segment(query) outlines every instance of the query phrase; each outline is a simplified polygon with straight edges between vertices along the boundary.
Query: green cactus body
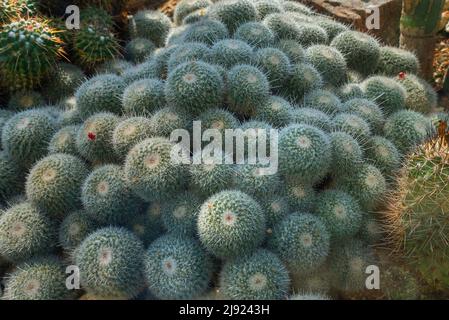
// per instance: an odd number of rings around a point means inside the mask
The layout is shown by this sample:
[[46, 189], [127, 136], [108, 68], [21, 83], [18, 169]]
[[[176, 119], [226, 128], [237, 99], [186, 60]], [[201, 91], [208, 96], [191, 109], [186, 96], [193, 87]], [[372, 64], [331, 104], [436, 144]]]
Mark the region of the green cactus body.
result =
[[324, 45], [314, 45], [307, 48], [306, 53], [306, 60], [310, 63], [320, 72], [325, 82], [338, 86], [344, 82], [347, 69], [346, 62], [344, 56], [336, 49], [332, 47]]
[[330, 236], [324, 224], [321, 219], [308, 213], [300, 213], [296, 212], [287, 216], [273, 228], [273, 232], [268, 241], [268, 247], [276, 253], [287, 266], [290, 272], [310, 272], [324, 263], [328, 255], [329, 251]]
[[286, 54], [292, 63], [301, 63], [305, 61], [305, 51], [302, 46], [295, 41], [293, 40], [283, 39], [285, 40], [280, 40], [277, 45], [278, 48]]
[[79, 267], [81, 284], [88, 292], [102, 297], [127, 299], [137, 296], [143, 289], [143, 283], [144, 279], [143, 270], [143, 263], [144, 249], [142, 243], [130, 232], [123, 228], [109, 227], [100, 229], [89, 235], [81, 244], [77, 250], [76, 255], [76, 265]]
[[15, 263], [19, 263], [41, 255], [46, 254], [53, 250], [56, 236], [55, 225], [45, 216], [32, 205], [27, 202], [21, 202], [4, 211], [0, 217], [0, 255], [9, 261]]
[[312, 66], [308, 64], [301, 63], [294, 65], [293, 64], [291, 73], [289, 77], [281, 90], [282, 95], [296, 102], [300, 102], [307, 93], [322, 86], [322, 78], [319, 72]]
[[146, 60], [153, 52], [156, 48], [154, 44], [150, 40], [142, 38], [135, 38], [130, 41], [125, 47], [125, 57], [130, 61], [134, 63], [140, 63]]
[[79, 208], [81, 204], [80, 199], [80, 188], [82, 183], [88, 172], [85, 164], [79, 158], [66, 154], [55, 154], [46, 157], [39, 161], [35, 165], [31, 170], [26, 182], [26, 193], [29, 200], [40, 209], [52, 217], [59, 218], [65, 216], [67, 212], [75, 210]]
[[265, 249], [260, 249], [250, 255], [243, 256], [225, 263], [220, 274], [220, 290], [224, 297], [235, 300], [279, 300], [285, 298], [288, 292], [290, 281], [288, 271], [280, 259], [273, 253]]
[[196, 225], [201, 203], [201, 199], [189, 191], [181, 194], [173, 201], [162, 205], [162, 219], [165, 229], [170, 233], [182, 236], [189, 236], [194, 237], [197, 233]]
[[447, 274], [447, 269], [449, 262], [447, 258], [448, 250], [445, 238], [447, 231], [446, 221], [449, 210], [447, 199], [449, 190], [447, 179], [449, 173], [448, 152], [448, 145], [442, 142], [438, 136], [419, 146], [416, 150], [408, 155], [402, 168], [397, 177], [397, 190], [392, 193], [389, 205], [384, 215], [385, 220], [384, 225], [387, 231], [387, 238], [390, 250], [399, 257], [414, 271], [418, 272], [432, 290], [445, 290], [449, 282], [449, 278]]
[[125, 89], [125, 83], [119, 76], [110, 74], [96, 76], [83, 83], [77, 90], [75, 94], [78, 108], [82, 117], [86, 118], [98, 112], [112, 112], [118, 114], [122, 112], [122, 107], [120, 98]]
[[103, 225], [124, 224], [131, 217], [137, 214], [142, 204], [137, 197], [132, 192], [128, 182], [125, 179], [125, 174], [123, 169], [117, 165], [107, 165], [99, 167], [92, 171], [83, 184], [82, 188], [81, 197], [83, 205], [86, 211], [92, 219]]
[[218, 21], [205, 19], [197, 22], [191, 25], [186, 29], [182, 38], [184, 42], [198, 42], [203, 43], [208, 45], [212, 45], [217, 42], [223, 39], [228, 38], [229, 34], [227, 29], [225, 25]]
[[81, 244], [81, 243], [88, 235], [96, 230], [97, 225], [91, 218], [84, 210], [79, 210], [71, 213], [64, 218], [59, 227], [59, 234], [58, 232], [59, 244], [67, 251], [72, 251]]
[[281, 128], [289, 124], [293, 119], [293, 114], [296, 114], [295, 111], [300, 109], [293, 109], [290, 103], [281, 97], [277, 96], [270, 96], [267, 101], [258, 107], [255, 114], [255, 120], [265, 121], [277, 128]]
[[368, 99], [364, 99], [356, 98], [357, 99], [352, 99], [344, 103], [343, 108], [344, 112], [357, 115], [366, 121], [369, 125], [371, 132], [379, 134], [382, 132], [384, 125], [385, 120], [383, 112], [381, 108], [375, 103]]
[[312, 108], [294, 108], [291, 112], [291, 122], [293, 123], [310, 125], [320, 129], [326, 132], [331, 132], [333, 128], [333, 124], [330, 117], [325, 113], [319, 110]]
[[64, 266], [61, 261], [54, 257], [44, 257], [29, 261], [19, 265], [15, 271], [8, 275], [3, 299], [8, 300], [66, 300], [73, 298], [72, 293], [66, 286], [66, 275]]
[[365, 149], [366, 157], [368, 161], [381, 170], [381, 171], [386, 177], [390, 177], [398, 170], [401, 165], [401, 157], [399, 152], [393, 143], [387, 139], [381, 136], [373, 136], [367, 141], [367, 145]]
[[19, 112], [45, 105], [45, 101], [41, 93], [35, 91], [27, 90], [23, 90], [14, 93], [11, 97], [8, 103], [8, 108], [11, 110], [19, 111]]
[[259, 22], [249, 22], [240, 26], [236, 31], [233, 38], [243, 41], [247, 43], [251, 46], [257, 48], [262, 48], [272, 46], [275, 42], [275, 36], [271, 30], [263, 24]]
[[342, 131], [348, 133], [356, 139], [361, 142], [365, 141], [371, 136], [372, 132], [370, 126], [367, 121], [358, 115], [353, 113], [349, 113], [345, 112], [346, 113], [341, 113], [335, 116], [333, 120], [335, 128], [339, 131]]
[[74, 156], [78, 156], [78, 151], [76, 146], [76, 142], [78, 131], [80, 127], [79, 125], [72, 125], [70, 126], [65, 126], [55, 133], [53, 137], [50, 141], [48, 146], [48, 150], [49, 154], [53, 154], [62, 153], [69, 154]]
[[57, 59], [64, 54], [62, 47], [62, 42], [58, 35], [58, 31], [50, 27], [48, 22], [38, 17], [28, 17], [26, 18], [21, 18], [5, 24], [0, 27], [0, 53], [2, 57], [0, 60], [0, 74], [2, 78], [0, 85], [5, 86], [12, 91], [23, 89], [31, 89], [38, 86], [54, 65]]
[[317, 110], [321, 111], [331, 116], [343, 110], [343, 106], [339, 98], [333, 93], [327, 90], [319, 89], [312, 91], [305, 96], [303, 103], [305, 107], [309, 108], [313, 108]]
[[261, 244], [264, 239], [266, 224], [266, 217], [259, 204], [252, 198], [246, 194], [239, 191], [229, 190], [216, 194], [207, 200], [201, 207], [198, 219], [198, 231], [200, 239], [205, 248], [214, 255], [221, 258], [228, 258], [240, 256], [250, 253]]
[[223, 80], [216, 68], [206, 63], [198, 61], [199, 62], [188, 62], [180, 65], [172, 71], [169, 75], [166, 83], [165, 92], [168, 103], [182, 110], [196, 114], [200, 113], [206, 109], [220, 105], [223, 99]]
[[143, 117], [130, 117], [118, 123], [118, 124], [114, 130], [112, 137], [112, 143], [114, 150], [118, 158], [123, 161], [126, 157], [129, 151], [138, 143], [152, 136], [153, 132], [151, 128], [151, 123], [150, 119]]
[[245, 23], [257, 20], [257, 11], [252, 1], [246, 0], [232, 0], [230, 1], [223, 1], [216, 4], [211, 8], [208, 14], [213, 18], [218, 20], [225, 24], [232, 35], [236, 30], [237, 30], [239, 26]]
[[4, 151], [0, 151], [0, 204], [7, 200], [14, 195], [19, 194], [22, 189], [22, 174], [20, 169], [14, 161], [12, 161]]
[[294, 124], [285, 128], [280, 132], [279, 141], [279, 162], [280, 172], [284, 175], [297, 175], [303, 182], [310, 183], [315, 183], [326, 176], [330, 167], [332, 154], [329, 136], [321, 130], [312, 126], [303, 124]]
[[330, 44], [342, 53], [346, 60], [349, 68], [353, 69], [365, 75], [369, 75], [375, 71], [380, 59], [380, 47], [377, 41], [369, 35], [356, 31], [345, 31], [336, 36]]
[[149, 10], [140, 10], [130, 19], [129, 26], [130, 33], [132, 38], [140, 37], [141, 38], [146, 38], [150, 40], [158, 47], [163, 47], [168, 35], [171, 28], [171, 22], [169, 18], [164, 14], [162, 12]]
[[112, 139], [114, 130], [120, 121], [120, 118], [113, 114], [104, 112], [106, 113], [97, 113], [87, 119], [78, 131], [77, 140], [77, 149], [80, 155], [85, 159], [93, 163], [107, 163], [116, 161], [117, 157], [113, 151], [113, 144]]
[[182, 188], [187, 174], [187, 170], [183, 164], [172, 161], [171, 153], [174, 145], [167, 139], [158, 137], [147, 139], [136, 145], [129, 153], [126, 159], [124, 168], [126, 177], [133, 191], [143, 199], [147, 201], [151, 201], [166, 197]]
[[333, 156], [333, 160], [332, 169], [333, 174], [338, 176], [346, 174], [351, 172], [355, 166], [363, 163], [364, 151], [356, 139], [346, 132], [337, 131], [330, 134], [332, 152]]
[[209, 7], [212, 3], [212, 1], [208, 0], [181, 0], [176, 6], [173, 14], [174, 16], [174, 21], [177, 25], [181, 25], [183, 21], [184, 18], [195, 11]]
[[238, 114], [245, 115], [253, 115], [258, 107], [269, 98], [270, 90], [270, 85], [266, 76], [258, 69], [249, 65], [237, 65], [229, 71], [227, 82], [227, 96], [230, 109]]
[[192, 239], [175, 235], [165, 235], [153, 242], [148, 249], [144, 258], [145, 264], [145, 275], [151, 292], [157, 297], [161, 299], [190, 299], [195, 298], [203, 294], [207, 291], [212, 275], [213, 265], [212, 260], [197, 241]]
[[78, 87], [82, 84], [86, 77], [83, 71], [78, 67], [74, 65], [62, 62], [57, 64], [48, 77], [49, 79], [43, 89], [43, 94], [50, 102], [55, 103], [59, 102], [62, 99], [73, 95]]
[[9, 119], [4, 126], [2, 132], [2, 146], [7, 155], [14, 161], [18, 163], [21, 167], [30, 168], [37, 160], [46, 155], [48, 144], [57, 129], [55, 121], [45, 112], [38, 110], [30, 110], [18, 113]]
[[396, 76], [402, 72], [408, 73], [417, 74], [420, 68], [418, 58], [412, 53], [408, 51], [395, 47], [384, 46], [380, 48], [380, 59], [377, 68], [377, 73], [385, 74], [387, 76]]
[[263, 71], [264, 71], [270, 83], [271, 88], [276, 89], [282, 86], [288, 77], [291, 71], [291, 65], [289, 60], [286, 54], [284, 54], [281, 50], [273, 48], [263, 48], [256, 52], [255, 62], [258, 67]]
[[212, 63], [220, 65], [227, 69], [230, 69], [236, 65], [248, 63], [252, 60], [253, 56], [253, 48], [248, 44], [240, 40], [230, 39], [225, 39], [217, 42], [212, 46], [209, 59]]

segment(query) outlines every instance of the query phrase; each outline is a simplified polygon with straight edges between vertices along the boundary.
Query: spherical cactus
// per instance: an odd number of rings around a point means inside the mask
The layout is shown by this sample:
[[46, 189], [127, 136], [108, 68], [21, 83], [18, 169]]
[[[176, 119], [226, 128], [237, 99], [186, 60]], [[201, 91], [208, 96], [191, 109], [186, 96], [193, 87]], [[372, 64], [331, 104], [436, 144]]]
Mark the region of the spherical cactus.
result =
[[372, 133], [381, 133], [385, 122], [384, 115], [382, 109], [375, 103], [368, 99], [364, 99], [356, 98], [357, 99], [352, 99], [344, 103], [343, 107], [343, 111], [346, 113], [354, 114], [365, 120], [369, 125], [370, 129]]
[[377, 215], [372, 214], [368, 213], [365, 213], [361, 227], [357, 235], [357, 239], [361, 240], [365, 243], [371, 246], [377, 245], [382, 240], [384, 240], [385, 235], [385, 231]]
[[56, 257], [44, 257], [29, 261], [19, 265], [15, 271], [8, 275], [8, 279], [6, 283], [3, 299], [8, 300], [67, 300], [72, 298], [72, 292], [66, 288], [66, 275], [64, 266]]
[[150, 115], [155, 111], [165, 106], [166, 102], [164, 92], [165, 86], [163, 82], [157, 79], [141, 79], [143, 80], [138, 80], [130, 84], [123, 92], [122, 100], [123, 112], [128, 115]]
[[169, 138], [173, 131], [180, 129], [187, 129], [192, 125], [190, 121], [192, 117], [182, 110], [179, 110], [172, 107], [166, 107], [158, 111], [151, 117], [150, 122], [150, 129], [155, 136], [165, 137]]
[[197, 22], [189, 26], [184, 32], [182, 38], [184, 42], [198, 42], [203, 43], [208, 45], [212, 45], [217, 42], [226, 38], [229, 36], [228, 31], [225, 25], [218, 21], [205, 19]]
[[114, 162], [117, 158], [113, 152], [111, 152], [113, 149], [112, 139], [113, 133], [120, 120], [120, 118], [111, 113], [97, 113], [87, 119], [78, 131], [77, 142], [77, 148], [80, 155], [84, 158], [91, 162], [103, 163]]
[[227, 84], [228, 88], [227, 88], [229, 108], [238, 114], [245, 115], [252, 115], [260, 104], [261, 104], [268, 99], [270, 91], [270, 86], [267, 77], [258, 69], [249, 65], [237, 65], [229, 71], [228, 75]]
[[2, 2], [1, 0], [2, 10], [0, 13], [0, 23], [5, 23], [9, 21], [14, 18], [21, 16], [28, 16], [26, 15], [33, 16], [38, 12], [39, 8], [39, 4], [34, 0], [3, 0]]
[[260, 203], [263, 209], [266, 214], [267, 220], [267, 227], [271, 228], [284, 218], [284, 217], [293, 212], [292, 207], [289, 202], [289, 200], [287, 196], [281, 193], [276, 193], [271, 195], [266, 195], [260, 199]]
[[86, 118], [95, 113], [100, 112], [111, 112], [120, 114], [122, 107], [120, 98], [125, 88], [125, 83], [119, 76], [110, 74], [96, 76], [83, 83], [78, 89], [75, 94], [77, 102], [77, 106], [83, 118]]
[[380, 48], [380, 59], [377, 68], [377, 73], [385, 74], [387, 76], [397, 76], [401, 72], [417, 74], [419, 70], [419, 61], [417, 57], [411, 52], [395, 47], [384, 46]]
[[287, 177], [285, 183], [286, 181], [285, 190], [287, 199], [293, 211], [312, 212], [315, 205], [316, 197], [317, 193], [314, 189], [312, 185], [304, 182], [300, 181], [294, 177]]
[[140, 37], [141, 38], [146, 38], [150, 40], [158, 47], [163, 47], [171, 27], [171, 22], [169, 18], [164, 14], [158, 11], [146, 10], [141, 10], [136, 13], [130, 20], [129, 24], [129, 28], [132, 38]]
[[303, 182], [314, 183], [325, 177], [329, 170], [332, 157], [330, 140], [328, 135], [319, 129], [309, 125], [301, 124], [294, 124], [285, 128], [280, 132], [279, 141], [279, 165], [281, 173], [285, 175], [297, 175]]
[[400, 153], [406, 153], [412, 149], [417, 145], [426, 139], [431, 129], [430, 121], [420, 113], [408, 110], [402, 110], [404, 111], [399, 111], [390, 116], [385, 123], [384, 130], [385, 137], [394, 143]]
[[232, 35], [236, 31], [239, 26], [245, 23], [257, 20], [257, 11], [252, 1], [246, 0], [233, 0], [229, 1], [223, 1], [213, 5], [209, 13], [210, 17], [218, 20], [225, 24]]
[[257, 0], [254, 4], [257, 11], [257, 16], [258, 14], [259, 19], [263, 20], [266, 16], [272, 13], [279, 13], [283, 11], [283, 8], [280, 3], [271, 1], [269, 0]]
[[60, 126], [80, 125], [84, 121], [82, 120], [81, 115], [77, 106], [76, 99], [74, 96], [70, 96], [60, 101], [61, 114], [60, 115]]
[[359, 203], [364, 210], [374, 210], [380, 203], [385, 195], [387, 190], [386, 181], [380, 170], [369, 164], [360, 164], [352, 170], [349, 174], [339, 177], [337, 184], [340, 189], [348, 193], [359, 201]]
[[221, 105], [223, 98], [223, 80], [216, 68], [206, 63], [198, 61], [199, 62], [189, 62], [182, 64], [173, 70], [169, 75], [166, 83], [165, 92], [168, 103], [183, 110], [197, 114], [209, 108]]
[[330, 117], [326, 114], [317, 109], [309, 108], [294, 108], [291, 112], [291, 122], [293, 123], [310, 125], [320, 129], [326, 132], [330, 132], [333, 128], [333, 124]]
[[145, 276], [152, 294], [161, 299], [190, 299], [195, 298], [205, 293], [208, 288], [212, 275], [213, 267], [212, 259], [206, 253], [199, 243], [195, 240], [177, 235], [165, 235], [153, 242], [146, 253], [145, 259]]
[[302, 46], [306, 48], [318, 44], [324, 44], [328, 43], [328, 36], [325, 30], [321, 27], [315, 24], [311, 23], [302, 22], [297, 24], [298, 32], [298, 41]]
[[99, 64], [101, 64], [108, 60], [115, 58], [119, 53], [121, 48], [115, 35], [111, 31], [109, 26], [106, 26], [99, 21], [88, 22], [88, 21], [76, 32], [73, 43], [74, 52], [80, 64], [81, 64], [88, 68], [92, 68]]
[[305, 51], [300, 44], [293, 40], [283, 39], [285, 40], [280, 40], [277, 45], [278, 48], [286, 54], [291, 62], [292, 63], [300, 63], [305, 61]]
[[53, 154], [62, 153], [68, 154], [76, 156], [78, 153], [76, 145], [77, 134], [80, 127], [79, 125], [73, 125], [71, 126], [66, 126], [62, 128], [54, 134], [53, 138], [50, 140], [48, 148], [49, 154]]
[[390, 177], [399, 168], [401, 164], [401, 158], [400, 154], [395, 146], [392, 142], [385, 138], [380, 136], [373, 136], [367, 141], [367, 145], [365, 149], [366, 157], [368, 161], [381, 170], [381, 171], [386, 177]]
[[186, 62], [205, 61], [209, 56], [211, 52], [207, 45], [197, 42], [199, 43], [189, 43], [178, 45], [171, 54], [167, 62], [168, 71], [170, 72], [180, 65]]
[[7, 155], [14, 161], [23, 167], [28, 168], [47, 153], [48, 144], [57, 128], [55, 121], [45, 112], [37, 110], [30, 110], [18, 113], [9, 119], [4, 126], [2, 132], [2, 146]]
[[213, 108], [206, 111], [199, 116], [198, 120], [201, 121], [201, 126], [203, 130], [212, 129], [220, 130], [223, 134], [226, 129], [234, 129], [238, 128], [240, 124], [238, 119], [230, 112], [226, 110], [217, 108]]
[[0, 217], [0, 255], [9, 261], [16, 263], [22, 262], [34, 257], [48, 253], [54, 248], [56, 234], [55, 225], [41, 212], [28, 202], [21, 202], [4, 211]]
[[234, 67], [235, 65], [249, 63], [251, 60], [253, 55], [253, 51], [252, 47], [245, 42], [239, 40], [231, 39], [226, 39], [217, 42], [212, 46], [210, 54], [209, 60], [215, 64], [221, 65], [227, 69]]
[[449, 263], [447, 256], [448, 248], [446, 244], [446, 238], [448, 226], [446, 221], [449, 210], [447, 199], [448, 195], [447, 183], [449, 162], [447, 156], [449, 147], [440, 137], [436, 137], [422, 144], [407, 156], [396, 180], [397, 189], [392, 192], [388, 206], [384, 213], [383, 227], [387, 230], [387, 244], [394, 255], [420, 275], [423, 280], [434, 290], [445, 290], [449, 282], [447, 271]]
[[275, 89], [281, 87], [288, 77], [291, 71], [291, 65], [289, 60], [286, 54], [284, 54], [281, 50], [273, 48], [263, 48], [256, 52], [255, 60], [255, 64], [263, 71], [264, 71], [270, 83], [271, 88]]
[[321, 219], [308, 213], [296, 213], [291, 214], [286, 217], [273, 228], [273, 232], [268, 241], [268, 247], [272, 249], [288, 267], [290, 272], [309, 272], [323, 264], [329, 252], [329, 248], [330, 236], [324, 224]]
[[225, 263], [220, 274], [220, 290], [224, 297], [235, 300], [273, 300], [285, 298], [289, 290], [290, 281], [288, 271], [280, 259], [275, 254], [265, 249], [261, 249], [247, 256], [243, 256]]
[[340, 175], [350, 173], [356, 165], [361, 164], [363, 161], [364, 152], [362, 148], [355, 138], [354, 138], [349, 134], [345, 132], [341, 132], [337, 131], [330, 134], [333, 161], [332, 166], [332, 171], [334, 175]]
[[14, 195], [19, 194], [22, 188], [22, 173], [20, 169], [17, 165], [4, 151], [0, 151], [0, 204], [7, 200]]
[[95, 69], [98, 74], [112, 74], [121, 75], [124, 73], [133, 66], [133, 64], [125, 60], [121, 59], [111, 59], [113, 60], [109, 60], [98, 66]]
[[173, 201], [171, 201], [162, 205], [162, 219], [164, 227], [168, 232], [177, 235], [194, 237], [197, 233], [196, 225], [197, 223], [197, 219], [201, 204], [201, 199], [189, 191], [181, 194]]
[[1, 145], [1, 139], [2, 131], [4, 126], [7, 121], [8, 120], [16, 113], [10, 110], [0, 109], [0, 147]]
[[437, 96], [433, 88], [424, 80], [414, 75], [408, 75], [403, 76], [399, 76], [398, 82], [402, 84], [406, 91], [405, 106], [407, 109], [423, 113], [430, 113], [437, 103]]
[[28, 199], [41, 210], [51, 216], [59, 218], [63, 216], [68, 212], [78, 209], [81, 205], [80, 198], [80, 188], [84, 180], [88, 173], [86, 166], [79, 158], [66, 154], [55, 154], [46, 157], [39, 161], [35, 165], [31, 170], [26, 182], [26, 194]]
[[73, 95], [78, 87], [82, 84], [86, 77], [83, 71], [78, 67], [72, 64], [64, 63], [61, 62], [56, 65], [54, 69], [50, 72], [49, 79], [46, 84], [43, 88], [43, 94], [50, 102], [54, 103], [58, 102], [62, 99]]
[[329, 42], [331, 42], [335, 37], [341, 33], [349, 30], [348, 26], [330, 18], [326, 16], [321, 16], [323, 17], [317, 17], [316, 23], [325, 30], [328, 36]]
[[303, 4], [292, 1], [282, 1], [281, 4], [284, 10], [288, 12], [295, 12], [307, 15], [312, 15], [313, 13], [313, 11], [307, 6]]
[[366, 79], [361, 85], [365, 96], [369, 99], [376, 102], [382, 109], [386, 115], [390, 115], [398, 111], [399, 111], [405, 107], [406, 91], [404, 87], [392, 79], [382, 76], [374, 76]]
[[267, 101], [258, 107], [255, 114], [255, 120], [266, 121], [274, 127], [279, 128], [286, 126], [293, 120], [292, 114], [298, 109], [293, 109], [290, 103], [281, 97], [277, 96], [270, 96]]
[[[338, 88], [337, 93], [338, 97], [344, 102], [356, 98], [366, 98], [365, 94], [363, 90], [359, 84], [355, 83], [348, 83]], [[377, 99], [370, 98], [373, 100], [377, 101]], [[384, 109], [385, 113], [386, 112], [388, 111]]]
[[190, 14], [191, 13], [197, 10], [209, 7], [212, 3], [212, 1], [208, 0], [183, 0], [176, 4], [176, 6], [173, 14], [174, 18], [174, 22], [178, 25], [182, 24], [184, 18]]
[[193, 12], [189, 14], [183, 19], [182, 24], [185, 25], [198, 22], [207, 19], [209, 19], [208, 13], [210, 9], [210, 7], [206, 7], [208, 8], [204, 8], [196, 10]]
[[331, 236], [332, 240], [339, 241], [352, 238], [361, 229], [363, 215], [358, 202], [352, 197], [343, 191], [337, 190], [326, 190], [318, 196], [315, 213], [321, 217], [327, 229]]
[[275, 42], [275, 36], [271, 30], [263, 24], [259, 22], [249, 22], [240, 26], [236, 31], [234, 35], [234, 39], [240, 40], [247, 43], [253, 47], [258, 48], [262, 48], [272, 46]]
[[341, 113], [337, 115], [333, 118], [335, 128], [339, 131], [345, 132], [349, 134], [356, 139], [361, 142], [365, 141], [371, 136], [372, 132], [370, 126], [367, 121], [366, 121], [361, 117], [353, 113]]
[[198, 231], [200, 239], [205, 248], [214, 255], [221, 258], [230, 258], [248, 254], [261, 244], [264, 239], [266, 224], [266, 217], [260, 206], [254, 199], [242, 192], [233, 190], [223, 191], [209, 198], [201, 207], [198, 219]]
[[191, 184], [192, 189], [198, 193], [205, 196], [210, 196], [222, 190], [226, 190], [232, 186], [235, 171], [233, 167], [226, 163], [224, 157], [222, 163], [202, 163], [202, 155], [200, 151], [199, 153], [193, 155], [193, 165], [188, 169], [190, 170]]
[[356, 31], [345, 31], [336, 36], [330, 44], [342, 53], [346, 60], [349, 68], [353, 69], [365, 75], [368, 75], [374, 72], [378, 64], [380, 57], [380, 47], [377, 41], [370, 36], [364, 33]]
[[36, 91], [28, 90], [22, 90], [14, 93], [10, 98], [8, 102], [8, 109], [18, 111], [23, 111], [45, 105], [45, 100], [42, 95], [42, 94]]
[[299, 102], [304, 96], [307, 93], [322, 86], [322, 78], [319, 72], [312, 66], [308, 64], [301, 63], [294, 65], [293, 64], [291, 73], [285, 84], [281, 90], [283, 96], [285, 96], [294, 101]]
[[332, 47], [324, 45], [315, 45], [307, 48], [305, 56], [306, 60], [316, 68], [321, 74], [325, 82], [334, 85], [338, 86], [344, 82], [346, 74], [347, 68], [345, 59], [343, 55], [336, 49]]
[[257, 198], [263, 198], [267, 194], [271, 192], [280, 188], [281, 184], [280, 177], [276, 174], [267, 174], [264, 170], [265, 166], [261, 165], [251, 164], [245, 164], [239, 166], [236, 171], [234, 177], [235, 175], [234, 187], [239, 190], [249, 195], [253, 196]]
[[136, 63], [140, 63], [146, 60], [153, 52], [156, 48], [154, 44], [150, 40], [143, 38], [136, 38], [129, 41], [125, 47], [125, 56], [127, 60]]
[[139, 214], [134, 216], [127, 222], [126, 227], [132, 231], [143, 243], [145, 247], [161, 236], [164, 231], [161, 219], [160, 206], [153, 203], [147, 208], [147, 212], [144, 214]]
[[49, 26], [48, 22], [39, 17], [27, 17], [25, 18], [17, 18], [10, 22], [3, 24], [0, 28], [0, 46], [2, 49], [2, 57], [0, 64], [1, 86], [5, 86], [12, 91], [23, 89], [31, 89], [39, 85], [54, 65], [58, 57], [64, 54], [62, 47], [61, 40], [58, 36], [58, 31]]
[[124, 170], [119, 165], [105, 165], [98, 168], [91, 172], [82, 186], [81, 198], [84, 207], [86, 211], [92, 219], [103, 225], [124, 224], [129, 218], [138, 213], [141, 203], [137, 197], [132, 192], [128, 182], [125, 178]]
[[356, 292], [366, 290], [366, 285], [367, 275], [366, 271], [368, 266], [373, 265], [377, 265], [375, 258], [374, 258], [372, 250], [360, 241], [351, 241], [340, 246], [336, 246], [330, 257], [330, 266], [336, 275], [335, 284], [336, 288], [346, 293]]
[[343, 106], [339, 98], [333, 93], [327, 90], [318, 89], [312, 91], [305, 95], [303, 105], [308, 108], [313, 108], [329, 115], [334, 115], [339, 112], [343, 111]]
[[67, 251], [72, 251], [81, 244], [81, 243], [88, 235], [96, 230], [97, 225], [91, 218], [84, 210], [78, 210], [80, 211], [75, 211], [66, 216], [62, 222], [59, 227], [59, 244]]
[[129, 151], [138, 143], [152, 136], [153, 132], [151, 129], [151, 122], [148, 118], [142, 117], [132, 117], [119, 122], [114, 131], [112, 137], [112, 143], [114, 150], [118, 158], [123, 161], [126, 157]]
[[81, 286], [90, 293], [104, 297], [127, 298], [135, 297], [143, 288], [143, 261], [144, 249], [141, 242], [130, 232], [123, 228], [109, 227], [100, 229], [89, 235], [81, 244], [76, 252], [76, 264], [79, 268]]
[[133, 191], [143, 199], [149, 201], [165, 197], [176, 191], [182, 187], [187, 173], [183, 164], [173, 160], [180, 160], [178, 159], [172, 159], [172, 152], [175, 146], [167, 139], [158, 137], [147, 139], [136, 145], [129, 153], [125, 162], [125, 169], [126, 179], [128, 180]]

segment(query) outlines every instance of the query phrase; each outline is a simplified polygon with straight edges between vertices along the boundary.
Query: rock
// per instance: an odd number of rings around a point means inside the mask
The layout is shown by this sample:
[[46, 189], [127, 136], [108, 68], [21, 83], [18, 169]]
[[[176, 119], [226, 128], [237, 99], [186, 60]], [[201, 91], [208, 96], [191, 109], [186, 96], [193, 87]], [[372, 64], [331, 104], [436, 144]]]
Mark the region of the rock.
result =
[[[344, 23], [352, 25], [358, 30], [369, 33], [374, 36], [380, 39], [384, 44], [397, 46], [399, 41], [399, 22], [401, 14], [402, 5], [402, 1], [394, 0], [372, 0], [368, 1], [356, 0], [300, 0], [299, 2], [313, 6], [318, 12], [333, 16], [337, 20]], [[380, 28], [368, 30], [366, 20], [373, 14], [370, 8], [379, 8]]]

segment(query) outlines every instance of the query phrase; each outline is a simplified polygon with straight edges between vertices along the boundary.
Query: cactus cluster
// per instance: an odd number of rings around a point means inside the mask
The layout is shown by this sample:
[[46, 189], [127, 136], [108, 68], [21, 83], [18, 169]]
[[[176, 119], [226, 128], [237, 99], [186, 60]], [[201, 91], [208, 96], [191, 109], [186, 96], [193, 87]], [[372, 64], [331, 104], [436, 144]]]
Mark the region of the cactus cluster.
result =
[[[12, 267], [6, 277], [4, 299], [121, 299], [137, 299], [148, 296], [158, 299], [187, 299], [217, 297], [209, 294], [214, 287], [226, 299], [328, 299], [351, 294], [363, 294], [367, 265], [382, 264], [372, 246], [381, 241], [381, 225], [376, 214], [388, 200], [394, 201], [388, 216], [391, 241], [404, 241], [407, 263], [432, 285], [448, 285], [445, 216], [447, 204], [447, 142], [437, 141], [442, 147], [435, 152], [431, 142], [417, 149], [432, 131], [431, 109], [435, 106], [435, 92], [417, 75], [418, 63], [413, 54], [394, 48], [384, 47], [372, 37], [319, 14], [298, 2], [279, 0], [181, 0], [176, 7], [173, 20], [161, 12], [143, 9], [130, 16], [123, 60], [117, 56], [119, 48], [110, 14], [112, 1], [89, 2], [100, 7], [82, 6], [82, 29], [69, 33], [71, 51], [80, 67], [56, 60], [63, 48], [57, 32], [38, 17], [18, 17], [0, 27], [0, 73], [2, 84], [15, 92], [0, 113], [0, 259]], [[68, 264], [79, 266], [81, 290], [66, 291], [61, 267]], [[276, 170], [268, 173], [263, 162], [250, 163], [252, 153], [248, 149], [256, 140], [258, 147], [255, 155], [261, 157], [265, 145], [269, 156], [277, 157]], [[247, 136], [231, 147], [223, 144], [228, 132], [246, 132]], [[14, 56], [29, 56], [31, 61], [12, 62]], [[218, 144], [213, 155], [201, 151]], [[390, 190], [399, 189], [399, 195], [388, 198]], [[189, 147], [179, 149], [180, 136]], [[244, 155], [244, 163], [237, 163], [239, 151]]]

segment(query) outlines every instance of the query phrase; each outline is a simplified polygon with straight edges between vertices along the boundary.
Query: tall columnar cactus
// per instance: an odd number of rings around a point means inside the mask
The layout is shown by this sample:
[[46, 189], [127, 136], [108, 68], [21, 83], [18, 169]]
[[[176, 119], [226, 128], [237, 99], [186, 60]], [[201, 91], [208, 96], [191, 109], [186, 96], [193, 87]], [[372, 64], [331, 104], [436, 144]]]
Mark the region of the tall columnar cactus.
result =
[[433, 55], [428, 52], [432, 52], [436, 42], [435, 35], [437, 31], [439, 22], [445, 1], [413, 0], [404, 0], [402, 14], [400, 24], [401, 33], [400, 42], [400, 47], [416, 53], [421, 65], [421, 71], [423, 76], [428, 79], [432, 78]]
[[386, 225], [393, 250], [404, 256], [404, 261], [421, 274], [424, 280], [435, 289], [443, 289], [449, 287], [449, 251], [448, 242], [449, 226], [447, 222], [449, 215], [449, 204], [448, 200], [449, 194], [449, 147], [446, 135], [435, 138], [423, 144], [407, 157], [405, 164], [397, 178], [397, 189], [386, 212]]
[[64, 51], [62, 48], [62, 42], [59, 36], [60, 31], [49, 26], [49, 22], [43, 18], [37, 17], [18, 18], [0, 27], [0, 84], [12, 91], [20, 89], [30, 89], [39, 85], [42, 80], [52, 68], [59, 57], [64, 55]]

